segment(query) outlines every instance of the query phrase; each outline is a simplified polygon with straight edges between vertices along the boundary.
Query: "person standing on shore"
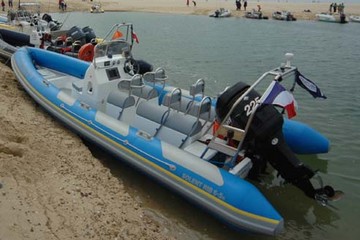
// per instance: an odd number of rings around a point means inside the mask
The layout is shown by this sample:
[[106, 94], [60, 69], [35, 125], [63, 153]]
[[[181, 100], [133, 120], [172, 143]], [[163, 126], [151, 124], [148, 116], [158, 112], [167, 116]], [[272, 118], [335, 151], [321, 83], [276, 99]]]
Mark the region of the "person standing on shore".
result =
[[9, 0], [8, 2], [9, 8], [13, 8], [13, 0]]
[[336, 13], [337, 9], [337, 4], [335, 2], [333, 5], [333, 12]]
[[246, 11], [247, 5], [247, 0], [244, 0], [244, 11]]
[[186, 0], [186, 5], [189, 6], [189, 0]]
[[331, 3], [329, 7], [329, 12], [332, 13], [333, 5], [333, 3]]
[[341, 15], [342, 14], [344, 13], [344, 3], [342, 3], [338, 5], [338, 11]]
[[240, 10], [240, 5], [241, 7], [240, 3], [241, 5], [240, 0], [236, 0], [236, 9], [237, 11]]
[[5, 11], [5, 4], [4, 0], [2, 0], [1, 4], [2, 8], [2, 11]]

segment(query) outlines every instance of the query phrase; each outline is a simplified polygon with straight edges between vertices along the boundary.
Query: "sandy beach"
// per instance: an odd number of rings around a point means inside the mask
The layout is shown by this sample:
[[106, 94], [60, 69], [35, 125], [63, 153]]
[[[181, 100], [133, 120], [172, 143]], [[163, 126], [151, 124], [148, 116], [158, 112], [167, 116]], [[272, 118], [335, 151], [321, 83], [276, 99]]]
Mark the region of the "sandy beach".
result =
[[[115, 1], [120, 3], [110, 3], [114, 1], [109, 1], [109, 3], [104, 3], [104, 9], [110, 9], [108, 10], [119, 8], [119, 10], [130, 11], [140, 11], [155, 12], [174, 13], [204, 15], [209, 15], [209, 13], [221, 7], [231, 10], [232, 16], [237, 17], [244, 17], [245, 11], [242, 6], [242, 11], [236, 11], [235, 0], [197, 0], [196, 8], [190, 1], [190, 5], [186, 7], [186, 0], [158, 0], [154, 1], [138, 0], [134, 0], [130, 1], [126, 0], [124, 1]], [[298, 19], [307, 20], [313, 20], [316, 13], [325, 12], [329, 10], [329, 3], [287, 3], [283, 1], [281, 2], [272, 2], [252, 1], [248, 1], [247, 11], [251, 11], [253, 9], [257, 9], [257, 5], [260, 5], [264, 15], [271, 17], [272, 13], [275, 11], [287, 10], [293, 13]], [[350, 15], [360, 15], [360, 4], [349, 5], [346, 6], [346, 13]], [[308, 10], [312, 11], [310, 13], [303, 10]]]
[[[235, 0], [196, 0], [196, 6], [194, 6], [191, 0], [189, 6], [186, 5], [186, 0], [155, 0], [151, 1], [147, 0], [103, 0], [101, 1], [102, 6], [105, 11], [127, 11], [150, 12], [168, 13], [177, 14], [210, 15], [208, 14], [221, 7], [231, 10], [232, 16], [237, 17], [244, 17], [245, 12], [242, 6], [241, 11], [236, 11]], [[247, 12], [253, 9], [257, 9], [257, 5], [260, 5], [264, 16], [271, 16], [274, 11], [286, 10], [292, 12], [298, 20], [315, 20], [315, 13], [328, 12], [329, 10], [329, 6], [331, 1], [327, 2], [301, 3], [291, 3], [291, 1], [286, 2], [285, 0], [274, 1], [248, 0]], [[89, 11], [92, 2], [80, 0], [75, 2], [71, 1], [68, 1], [68, 7], [67, 11]], [[345, 13], [348, 15], [360, 15], [360, 4], [345, 4]], [[47, 0], [40, 0], [43, 4], [44, 8], [51, 12], [59, 11], [58, 10], [57, 0], [53, 0], [50, 2]], [[304, 12], [304, 10], [309, 10], [312, 12]]]
[[[9, 66], [1, 62], [0, 67], [1, 76], [0, 91], [0, 202], [0, 240], [34, 239], [38, 240], [63, 239], [178, 239], [177, 235], [170, 231], [168, 225], [175, 224], [154, 216], [150, 210], [143, 207], [141, 202], [129, 193], [121, 180], [111, 174], [110, 170], [102, 162], [95, 158], [81, 139], [49, 115], [32, 100], [17, 81]], [[205, 15], [220, 7], [231, 9], [234, 17], [242, 17], [245, 11], [235, 11], [235, 1], [197, 0], [197, 6], [186, 6], [186, 0], [105, 0], [101, 2], [105, 11], [134, 11]], [[270, 16], [273, 11], [286, 9], [294, 13], [298, 19], [313, 20], [315, 13], [328, 11], [328, 3], [295, 4], [287, 3], [264, 3], [260, 1], [264, 14]], [[92, 2], [77, 0], [76, 2], [68, 1], [68, 11], [88, 11]], [[59, 12], [57, 1], [39, 0], [48, 12]], [[347, 14], [360, 15], [360, 4], [347, 4], [345, 10]], [[249, 1], [248, 10], [256, 7], [259, 1]], [[306, 9], [311, 9], [310, 14], [302, 11]]]
[[109, 169], [93, 156], [81, 139], [55, 120], [42, 109], [30, 98], [17, 81], [9, 67], [1, 63], [0, 107], [0, 240], [7, 240], [34, 239], [38, 240], [61, 239], [173, 239], [168, 233], [166, 222], [159, 223], [158, 217], [156, 221], [151, 212], [143, 208], [141, 202], [131, 197], [120, 180], [111, 174]]

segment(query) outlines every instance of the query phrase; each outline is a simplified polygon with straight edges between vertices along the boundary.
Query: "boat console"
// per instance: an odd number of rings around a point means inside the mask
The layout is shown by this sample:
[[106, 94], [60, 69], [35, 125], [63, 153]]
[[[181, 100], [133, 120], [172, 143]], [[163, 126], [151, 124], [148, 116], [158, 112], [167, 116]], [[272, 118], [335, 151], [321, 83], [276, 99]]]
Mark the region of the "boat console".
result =
[[74, 97], [78, 98], [85, 102], [89, 103], [91, 107], [104, 110], [107, 96], [115, 89], [121, 89], [120, 82], [134, 82], [136, 79], [138, 87], [143, 85], [141, 76], [135, 77], [139, 69], [139, 68], [136, 62], [132, 57], [130, 53], [130, 46], [128, 42], [121, 40], [116, 40], [109, 42], [103, 42], [96, 45], [94, 51], [94, 58], [86, 72], [84, 79], [75, 83], [83, 86], [81, 87], [77, 87], [85, 90], [81, 92], [74, 92], [76, 93]]

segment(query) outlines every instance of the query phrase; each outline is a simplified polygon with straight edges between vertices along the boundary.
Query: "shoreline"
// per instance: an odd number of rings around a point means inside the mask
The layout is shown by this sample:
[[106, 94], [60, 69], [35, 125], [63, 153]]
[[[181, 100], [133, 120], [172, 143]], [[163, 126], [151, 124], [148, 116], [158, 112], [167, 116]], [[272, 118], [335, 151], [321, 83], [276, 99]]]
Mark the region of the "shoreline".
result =
[[[207, 16], [212, 12], [221, 7], [231, 10], [231, 17], [244, 18], [245, 12], [250, 11], [253, 9], [257, 9], [257, 5], [260, 4], [262, 9], [263, 15], [271, 18], [273, 12], [285, 10], [290, 11], [299, 20], [315, 20], [315, 14], [329, 11], [329, 7], [330, 3], [301, 3], [275, 2], [265, 2], [254, 0], [249, 0], [247, 10], [245, 11], [244, 10], [242, 5], [241, 11], [236, 11], [235, 0], [196, 0], [197, 4], [194, 7], [190, 0], [190, 5], [186, 6], [186, 0], [155, 0], [151, 1], [143, 0], [105, 0], [101, 2], [102, 8], [107, 12], [138, 12], [161, 13], [175, 14], [192, 15], [202, 15]], [[88, 1], [72, 2], [68, 3], [67, 12], [80, 11], [89, 11], [92, 4], [97, 1]], [[360, 15], [360, 4], [349, 4], [351, 3], [345, 5], [345, 13], [347, 16], [354, 15]], [[42, 4], [42, 8], [51, 12], [59, 12], [57, 2], [48, 2], [48, 0], [38, 0]], [[309, 10], [312, 12], [304, 12], [304, 10]]]

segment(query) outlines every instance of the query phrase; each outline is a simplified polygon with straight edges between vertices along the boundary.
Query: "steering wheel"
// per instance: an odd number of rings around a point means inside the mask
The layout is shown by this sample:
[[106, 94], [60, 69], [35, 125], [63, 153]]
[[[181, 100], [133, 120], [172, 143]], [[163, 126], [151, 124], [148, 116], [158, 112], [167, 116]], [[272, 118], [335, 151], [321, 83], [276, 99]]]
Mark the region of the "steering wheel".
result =
[[124, 63], [124, 69], [125, 73], [127, 73], [132, 76], [139, 73], [140, 72], [140, 68], [139, 64], [136, 60], [132, 58], [128, 58]]

